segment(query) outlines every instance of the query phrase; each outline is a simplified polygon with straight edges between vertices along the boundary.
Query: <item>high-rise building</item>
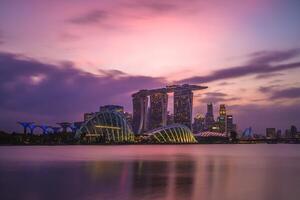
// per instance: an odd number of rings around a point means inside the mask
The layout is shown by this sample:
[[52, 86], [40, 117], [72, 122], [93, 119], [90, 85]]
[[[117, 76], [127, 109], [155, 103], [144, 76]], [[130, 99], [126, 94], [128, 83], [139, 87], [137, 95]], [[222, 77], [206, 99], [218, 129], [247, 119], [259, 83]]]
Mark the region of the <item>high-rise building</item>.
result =
[[193, 93], [191, 89], [187, 88], [179, 88], [174, 90], [174, 121], [175, 123], [182, 124], [186, 126], [191, 129], [192, 127], [192, 118], [193, 98]]
[[294, 139], [297, 135], [297, 130], [296, 126], [292, 125], [290, 131], [292, 139], [293, 137]]
[[192, 129], [194, 133], [198, 133], [204, 130], [204, 125], [205, 117], [203, 115], [199, 114], [194, 118], [193, 127], [193, 129]]
[[[168, 122], [167, 106], [168, 98], [167, 93], [174, 92], [174, 116], [172, 121], [175, 123], [181, 124], [191, 128], [192, 119], [193, 97], [193, 92], [191, 91], [205, 89], [208, 87], [193, 85], [185, 84], [183, 85], [173, 85], [163, 88], [148, 90], [142, 90], [132, 95], [133, 107], [133, 130], [136, 134], [140, 134], [151, 129], [160, 127], [165, 125], [171, 121]], [[148, 96], [150, 96], [150, 105], [148, 105]]]
[[167, 114], [168, 96], [166, 92], [158, 92], [150, 95], [150, 110], [149, 114], [150, 114], [149, 120], [150, 122], [149, 127], [150, 129], [154, 129], [159, 127], [166, 126], [167, 124]]
[[218, 121], [219, 127], [220, 132], [224, 133], [226, 130], [226, 111], [225, 104], [221, 104], [220, 106], [219, 113]]
[[235, 124], [233, 122], [233, 116], [231, 115], [227, 115], [226, 118], [226, 132], [227, 136], [229, 136], [231, 132], [237, 131], [235, 129]]
[[136, 134], [140, 134], [148, 130], [148, 122], [147, 117], [148, 119], [148, 112], [147, 114], [148, 108], [148, 101], [147, 90], [142, 90], [132, 95], [133, 99], [133, 122], [132, 124], [133, 128], [133, 132]]
[[215, 122], [213, 112], [213, 105], [212, 103], [208, 103], [207, 106], [207, 112], [205, 116], [205, 129], [210, 130], [211, 130], [214, 125]]
[[266, 128], [266, 137], [269, 138], [276, 138], [276, 128]]

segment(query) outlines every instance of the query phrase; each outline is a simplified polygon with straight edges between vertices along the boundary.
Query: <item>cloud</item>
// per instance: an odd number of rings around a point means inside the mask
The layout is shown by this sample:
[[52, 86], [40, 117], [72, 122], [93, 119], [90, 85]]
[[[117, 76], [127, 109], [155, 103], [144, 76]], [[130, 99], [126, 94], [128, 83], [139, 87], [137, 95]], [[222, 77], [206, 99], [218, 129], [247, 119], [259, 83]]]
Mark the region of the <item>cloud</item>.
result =
[[209, 103], [210, 103], [210, 102], [215, 104], [218, 103], [225, 103], [231, 101], [239, 100], [241, 98], [233, 97], [228, 97], [228, 95], [224, 93], [218, 92], [208, 92], [204, 94], [202, 95], [204, 96], [202, 96], [200, 101], [202, 102]]
[[291, 99], [300, 98], [300, 87], [281, 88], [280, 87], [282, 86], [278, 85], [271, 85], [269, 86], [263, 86], [259, 88], [259, 91], [263, 93], [268, 95], [269, 96], [269, 100], [286, 99]]
[[296, 49], [291, 49], [284, 51], [261, 51], [250, 54], [250, 59], [249, 63], [258, 64], [268, 64], [274, 62], [279, 62], [291, 59], [292, 58], [297, 57], [300, 53], [300, 48], [294, 48]]
[[277, 76], [281, 76], [285, 74], [282, 73], [270, 73], [266, 74], [261, 74], [256, 76], [255, 79], [266, 79], [276, 77]]
[[288, 99], [300, 98], [300, 87], [292, 87], [294, 88], [289, 88], [281, 90], [276, 90], [272, 92], [271, 99], [275, 99], [290, 98]]
[[0, 113], [2, 113], [0, 117], [0, 122], [4, 121], [8, 123], [2, 124], [7, 128], [15, 127], [15, 122], [19, 120], [39, 121], [41, 119], [48, 120], [43, 122], [52, 124], [60, 120], [72, 120], [70, 121], [82, 120], [82, 114], [85, 112], [97, 111], [99, 106], [105, 104], [117, 104], [124, 105], [127, 110], [131, 110], [131, 93], [143, 88], [154, 88], [164, 86], [166, 83], [164, 78], [155, 78], [147, 76], [134, 76], [115, 70], [102, 71], [102, 75], [96, 75], [82, 71], [74, 67], [72, 63], [64, 63], [57, 65], [43, 63], [20, 55], [5, 53], [0, 53]]
[[109, 6], [101, 6], [96, 9], [87, 11], [87, 12], [71, 18], [66, 21], [69, 23], [80, 25], [92, 25], [96, 24], [105, 25], [105, 27], [112, 28], [123, 26], [126, 20], [131, 20], [157, 17], [160, 16], [172, 13], [178, 14], [180, 12], [184, 13], [185, 15], [193, 13], [197, 11], [195, 4], [198, 1], [190, 0], [188, 4], [185, 0], [166, 0], [162, 1], [158, 0], [136, 0], [132, 1], [124, 0], [122, 1], [117, 1], [109, 3]]
[[103, 10], [92, 10], [82, 15], [69, 19], [68, 22], [75, 24], [79, 24], [81, 25], [87, 24], [91, 24], [98, 23], [99, 22], [107, 19], [109, 15], [107, 11]]
[[264, 75], [276, 72], [285, 71], [291, 69], [295, 69], [300, 68], [300, 62], [290, 62], [286, 64], [270, 64], [274, 62], [279, 62], [286, 61], [292, 58], [299, 58], [300, 53], [299, 49], [293, 49], [291, 50], [283, 51], [279, 51], [273, 52], [275, 51], [265, 52], [258, 52], [251, 55], [249, 60], [246, 65], [231, 67], [215, 71], [209, 75], [205, 76], [195, 76], [191, 77], [178, 81], [178, 83], [206, 83], [215, 81], [220, 80], [236, 78], [242, 77], [250, 75]]

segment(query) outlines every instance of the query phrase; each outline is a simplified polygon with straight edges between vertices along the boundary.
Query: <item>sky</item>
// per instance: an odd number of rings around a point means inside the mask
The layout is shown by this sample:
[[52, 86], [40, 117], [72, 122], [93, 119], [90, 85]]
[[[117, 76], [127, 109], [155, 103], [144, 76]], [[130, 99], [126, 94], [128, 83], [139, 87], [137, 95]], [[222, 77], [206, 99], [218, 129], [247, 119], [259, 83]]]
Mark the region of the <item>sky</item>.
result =
[[186, 83], [204, 85], [210, 88], [194, 93], [194, 115], [199, 113], [205, 115], [207, 102], [214, 102], [216, 115], [220, 104], [226, 104], [228, 112], [234, 115], [234, 120], [238, 125], [238, 129], [242, 130], [250, 126], [258, 133], [264, 133], [266, 127], [275, 127], [284, 130], [292, 125], [300, 126], [300, 8], [300, 1], [294, 0], [173, 0], [9, 0], [0, 0], [0, 130], [10, 131], [22, 129], [15, 122], [20, 121], [30, 121], [51, 125], [63, 121], [80, 121], [83, 117], [83, 113], [97, 111], [100, 105], [109, 104], [119, 104], [124, 106], [127, 111], [132, 112], [131, 94], [141, 89], [148, 89], [162, 87], [166, 85]]

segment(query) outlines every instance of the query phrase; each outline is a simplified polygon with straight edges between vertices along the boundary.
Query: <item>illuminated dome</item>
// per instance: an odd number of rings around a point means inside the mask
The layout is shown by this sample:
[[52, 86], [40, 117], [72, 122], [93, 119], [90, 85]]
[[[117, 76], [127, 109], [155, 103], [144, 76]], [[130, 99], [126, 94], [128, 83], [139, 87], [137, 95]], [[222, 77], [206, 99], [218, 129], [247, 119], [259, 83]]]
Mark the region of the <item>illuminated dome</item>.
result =
[[84, 123], [76, 133], [76, 138], [79, 139], [84, 143], [128, 143], [134, 141], [134, 136], [132, 131], [127, 122], [125, 117], [122, 113], [114, 111], [102, 111], [97, 113], [90, 119]]
[[148, 133], [147, 133], [149, 136], [151, 142], [156, 143], [178, 144], [181, 143], [197, 143], [197, 141], [193, 135], [193, 134], [189, 128], [183, 125], [178, 124], [174, 124], [172, 125], [166, 126], [155, 129]]
[[206, 131], [204, 132], [200, 132], [202, 133], [195, 134], [195, 137], [227, 137], [225, 133], [214, 132]]

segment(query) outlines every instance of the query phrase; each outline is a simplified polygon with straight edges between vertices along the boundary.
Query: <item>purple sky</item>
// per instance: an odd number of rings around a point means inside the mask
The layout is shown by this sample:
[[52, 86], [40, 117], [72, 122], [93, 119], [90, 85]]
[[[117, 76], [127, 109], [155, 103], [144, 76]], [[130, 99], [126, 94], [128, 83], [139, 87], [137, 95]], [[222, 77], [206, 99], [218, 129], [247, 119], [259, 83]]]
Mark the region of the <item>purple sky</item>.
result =
[[0, 0], [0, 130], [20, 130], [15, 121], [33, 121], [52, 125], [60, 121], [81, 121], [84, 112], [97, 111], [101, 104], [117, 104], [124, 105], [127, 111], [132, 111], [131, 94], [140, 89], [162, 87], [168, 84], [186, 83], [207, 85], [209, 89], [195, 93], [194, 106], [194, 114], [200, 113], [205, 114], [206, 102], [214, 102], [216, 112], [220, 103], [225, 103], [238, 124], [240, 131], [251, 125], [258, 132], [264, 132], [265, 127], [287, 128], [292, 124], [300, 127], [300, 11], [300, 3], [296, 0], [232, 0], [224, 1], [218, 0], [206, 1], [194, 0], [190, 1], [180, 0], [117, 0], [113, 1], [103, 0]]

